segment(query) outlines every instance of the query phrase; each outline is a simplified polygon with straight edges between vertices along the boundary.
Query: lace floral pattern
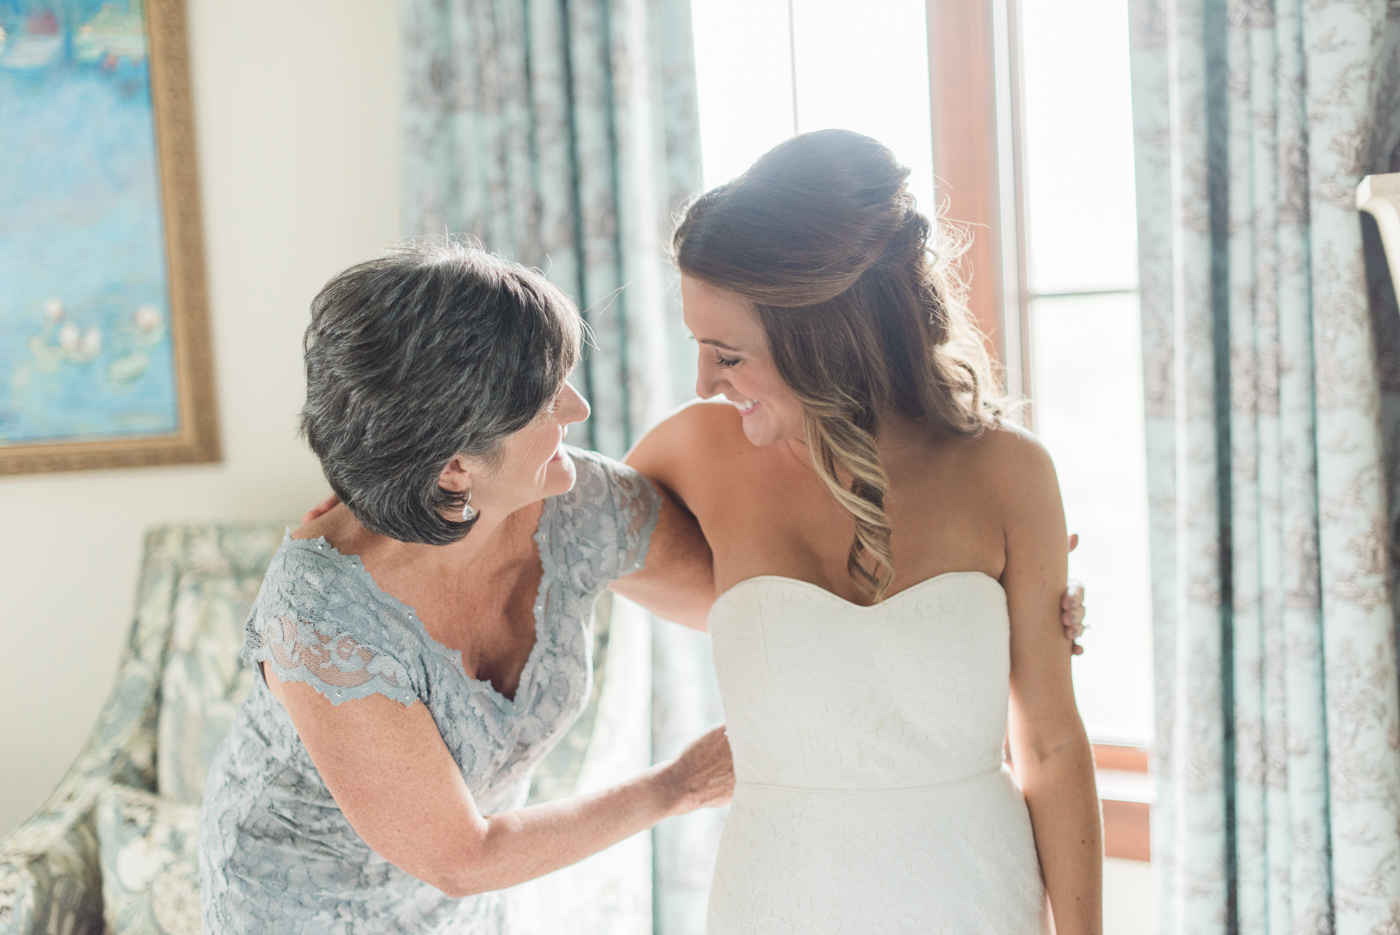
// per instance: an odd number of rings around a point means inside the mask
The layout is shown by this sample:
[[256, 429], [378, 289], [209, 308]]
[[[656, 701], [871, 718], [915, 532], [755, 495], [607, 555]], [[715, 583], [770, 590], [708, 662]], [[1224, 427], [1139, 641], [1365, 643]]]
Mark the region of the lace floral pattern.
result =
[[[286, 540], [270, 567], [248, 623], [245, 660], [269, 663], [280, 678], [306, 682], [337, 704], [378, 693], [407, 705], [420, 700], [428, 707], [481, 810], [487, 814], [520, 806], [526, 798], [531, 771], [585, 707], [591, 687], [591, 606], [611, 580], [641, 568], [659, 510], [659, 494], [632, 470], [595, 454], [571, 449], [579, 479], [570, 493], [546, 501], [536, 538], [544, 571], [536, 604], [536, 640], [513, 701], [464, 672], [460, 655], [432, 639], [410, 608], [378, 589], [358, 559], [342, 555], [322, 540]], [[205, 930], [226, 933], [261, 931], [346, 932], [504, 931], [507, 922], [499, 893], [454, 900], [386, 862], [362, 841], [336, 806], [282, 707], [258, 678], [210, 769], [201, 825], [200, 858]]]
[[1001, 763], [1009, 692], [1009, 628], [1004, 594], [996, 581], [979, 573], [956, 573], [927, 580], [873, 607], [859, 607], [804, 581], [768, 576], [743, 581], [717, 599], [709, 620], [738, 784], [723, 835], [710, 897], [710, 935], [825, 933], [984, 933], [988, 935], [1028, 935], [1045, 930], [1044, 892], [1026, 803]]

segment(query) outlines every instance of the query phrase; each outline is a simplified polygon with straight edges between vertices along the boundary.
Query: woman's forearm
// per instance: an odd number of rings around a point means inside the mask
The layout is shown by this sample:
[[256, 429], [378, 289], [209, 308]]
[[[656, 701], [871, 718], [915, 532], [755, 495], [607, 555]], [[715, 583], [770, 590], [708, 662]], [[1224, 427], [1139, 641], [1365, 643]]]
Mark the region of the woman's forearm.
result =
[[657, 766], [626, 782], [598, 792], [484, 817], [484, 824], [479, 839], [466, 848], [459, 866], [441, 869], [430, 882], [449, 895], [459, 897], [514, 886], [580, 861], [684, 809], [682, 792], [666, 779], [665, 766]]
[[1091, 747], [1082, 735], [1039, 756], [1029, 750], [1021, 752], [1014, 766], [1029, 808], [1037, 848], [1058, 935], [1099, 935], [1102, 931], [1102, 837]]
[[481, 818], [446, 868], [439, 868], [429, 876], [415, 874], [451, 895], [462, 896], [516, 885], [577, 862], [659, 822], [662, 818], [728, 802], [734, 786], [732, 763], [725, 729], [720, 725], [689, 744], [675, 760], [653, 767], [631, 780], [599, 792]]

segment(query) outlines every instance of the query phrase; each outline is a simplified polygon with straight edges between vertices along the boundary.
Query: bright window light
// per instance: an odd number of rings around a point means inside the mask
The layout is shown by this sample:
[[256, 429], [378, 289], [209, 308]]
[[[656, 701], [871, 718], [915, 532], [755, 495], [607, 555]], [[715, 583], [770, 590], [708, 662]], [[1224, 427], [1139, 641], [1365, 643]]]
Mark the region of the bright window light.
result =
[[1021, 0], [1023, 89], [1030, 283], [1036, 293], [1137, 288], [1136, 226], [1127, 8], [1126, 0]]
[[1085, 640], [1086, 653], [1074, 661], [1075, 691], [1088, 732], [1096, 740], [1149, 745], [1154, 735], [1145, 446], [1137, 281], [1136, 226], [1127, 11], [1125, 0], [1020, 0], [1029, 278], [1033, 297], [1030, 311], [1031, 389], [1035, 431], [1055, 458], [1070, 531], [1080, 533], [1082, 543], [1070, 560], [1071, 572], [1086, 583], [1091, 631]]
[[692, 4], [704, 185], [707, 189], [737, 176], [768, 149], [798, 132], [839, 127], [866, 134], [887, 145], [911, 171], [910, 187], [922, 210], [933, 206], [933, 175], [926, 18], [923, 0], [790, 0], [697, 0]]

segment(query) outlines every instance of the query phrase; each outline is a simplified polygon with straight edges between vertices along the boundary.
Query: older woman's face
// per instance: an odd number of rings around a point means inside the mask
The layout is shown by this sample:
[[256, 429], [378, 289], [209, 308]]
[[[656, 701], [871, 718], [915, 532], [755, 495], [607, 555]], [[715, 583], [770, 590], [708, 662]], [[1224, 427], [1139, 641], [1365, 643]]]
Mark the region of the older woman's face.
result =
[[568, 425], [586, 420], [590, 412], [588, 402], [567, 382], [552, 404], [528, 425], [503, 440], [501, 453], [494, 466], [473, 483], [473, 506], [483, 510], [492, 509], [512, 512], [537, 501], [564, 493], [571, 489], [576, 477], [574, 464], [563, 448], [564, 438]]

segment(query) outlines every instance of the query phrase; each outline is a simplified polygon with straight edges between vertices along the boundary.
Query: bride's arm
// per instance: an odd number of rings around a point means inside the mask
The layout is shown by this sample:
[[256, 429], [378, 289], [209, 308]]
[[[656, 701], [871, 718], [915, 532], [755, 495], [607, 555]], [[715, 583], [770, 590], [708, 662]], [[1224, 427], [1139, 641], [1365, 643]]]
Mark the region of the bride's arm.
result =
[[1101, 831], [1091, 748], [1076, 707], [1071, 680], [1070, 659], [1060, 621], [1060, 601], [1066, 578], [1065, 521], [1053, 465], [1043, 447], [1028, 433], [1006, 428], [991, 433], [996, 483], [1003, 509], [1007, 562], [1001, 581], [1006, 591], [1011, 624], [1010, 737], [1013, 766], [1029, 807], [1036, 843], [1058, 935], [1098, 935], [1102, 930], [1101, 897], [1102, 852]]
[[715, 598], [712, 553], [694, 516], [682, 507], [662, 488], [663, 503], [642, 569], [613, 581], [609, 586], [611, 590], [635, 602], [660, 617], [702, 631], [706, 631], [708, 611]]
[[687, 508], [684, 496], [696, 494], [690, 488], [694, 472], [705, 473], [704, 462], [715, 454], [714, 446], [701, 443], [707, 414], [702, 408], [691, 404], [677, 411], [647, 432], [627, 455], [624, 462], [650, 480], [664, 495], [663, 507], [643, 570], [614, 581], [610, 588], [662, 617], [704, 632], [707, 628], [707, 615], [715, 596], [712, 551], [694, 514]]

